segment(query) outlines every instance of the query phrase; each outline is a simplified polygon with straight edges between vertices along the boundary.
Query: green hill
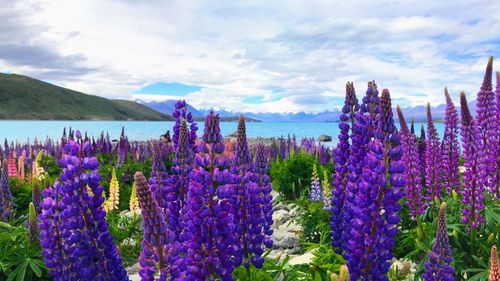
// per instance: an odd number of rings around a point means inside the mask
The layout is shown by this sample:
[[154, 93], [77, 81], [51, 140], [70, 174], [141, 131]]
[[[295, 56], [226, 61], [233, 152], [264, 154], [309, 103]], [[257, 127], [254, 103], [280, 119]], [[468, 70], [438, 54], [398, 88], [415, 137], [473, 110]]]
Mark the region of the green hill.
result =
[[35, 79], [25, 76], [14, 74], [6, 74], [0, 73], [0, 119], [23, 119], [27, 120], [31, 119], [46, 120], [156, 120], [173, 120], [173, 117], [161, 113], [142, 105], [133, 102], [122, 100], [112, 100], [100, 97], [89, 95], [54, 85]]

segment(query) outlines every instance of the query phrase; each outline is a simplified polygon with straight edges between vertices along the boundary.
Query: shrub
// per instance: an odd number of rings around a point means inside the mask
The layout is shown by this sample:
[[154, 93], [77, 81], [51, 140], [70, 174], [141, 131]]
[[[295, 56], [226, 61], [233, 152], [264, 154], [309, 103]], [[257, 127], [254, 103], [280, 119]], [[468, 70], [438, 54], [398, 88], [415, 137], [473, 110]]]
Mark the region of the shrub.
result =
[[320, 166], [318, 160], [312, 155], [301, 152], [292, 156], [288, 161], [278, 161], [273, 164], [270, 171], [272, 182], [274, 189], [281, 193], [286, 199], [294, 199], [299, 197], [303, 192], [305, 188], [309, 187], [314, 163], [319, 167]]

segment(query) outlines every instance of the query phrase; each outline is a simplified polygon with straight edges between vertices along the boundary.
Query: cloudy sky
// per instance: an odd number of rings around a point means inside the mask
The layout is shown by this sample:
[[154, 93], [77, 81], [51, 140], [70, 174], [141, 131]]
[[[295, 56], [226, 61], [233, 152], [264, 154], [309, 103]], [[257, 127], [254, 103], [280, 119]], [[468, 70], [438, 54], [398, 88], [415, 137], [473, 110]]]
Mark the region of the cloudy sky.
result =
[[[354, 81], [359, 96], [366, 91], [366, 81], [375, 79], [380, 88], [389, 88], [395, 102], [403, 106], [444, 102], [442, 91], [446, 85], [458, 101], [458, 91], [465, 90], [471, 98], [479, 89], [488, 56], [500, 57], [500, 1], [396, 1], [339, 1], [105, 1], [101, 0], [73, 1], [62, 0], [30, 1], [0, 0], [0, 72], [24, 74], [86, 93], [112, 98], [155, 100], [184, 98], [196, 107], [259, 112], [318, 112], [341, 107], [346, 81]], [[500, 61], [494, 69], [499, 70]]]

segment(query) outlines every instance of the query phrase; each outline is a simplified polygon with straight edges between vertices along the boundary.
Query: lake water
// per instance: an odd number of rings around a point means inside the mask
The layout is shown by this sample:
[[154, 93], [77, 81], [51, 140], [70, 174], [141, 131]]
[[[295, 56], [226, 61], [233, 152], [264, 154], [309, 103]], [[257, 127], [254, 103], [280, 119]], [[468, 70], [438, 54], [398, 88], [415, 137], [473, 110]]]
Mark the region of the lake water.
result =
[[[32, 141], [35, 137], [39, 140], [44, 140], [48, 137], [54, 139], [60, 139], [64, 127], [69, 128], [77, 129], [82, 132], [87, 132], [89, 136], [93, 136], [98, 137], [102, 131], [109, 132], [110, 137], [113, 139], [119, 138], [122, 126], [125, 127], [125, 132], [130, 141], [135, 141], [148, 140], [154, 138], [158, 138], [168, 130], [172, 131], [174, 122], [158, 121], [50, 121], [0, 120], [0, 141], [5, 138], [9, 141], [19, 142]], [[337, 136], [339, 132], [338, 123], [324, 122], [261, 122], [257, 123], [251, 122], [246, 123], [247, 131], [248, 138], [261, 137], [277, 137], [291, 135], [295, 134], [298, 139], [305, 137], [312, 137], [316, 138], [320, 135], [325, 134], [333, 137], [333, 143], [337, 142]], [[221, 130], [223, 137], [236, 131], [237, 127], [237, 122], [221, 122]], [[443, 123], [437, 123], [436, 127], [442, 139], [444, 128]], [[419, 136], [421, 123], [417, 123], [414, 125]], [[199, 135], [203, 132], [203, 122], [199, 122]]]

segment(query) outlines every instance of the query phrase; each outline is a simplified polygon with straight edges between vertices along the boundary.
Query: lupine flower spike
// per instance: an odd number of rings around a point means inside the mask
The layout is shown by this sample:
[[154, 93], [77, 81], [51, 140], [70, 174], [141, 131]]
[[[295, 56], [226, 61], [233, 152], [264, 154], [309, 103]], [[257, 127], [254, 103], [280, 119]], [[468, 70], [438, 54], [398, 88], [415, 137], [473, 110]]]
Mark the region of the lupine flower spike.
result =
[[436, 198], [441, 199], [442, 195], [442, 178], [440, 174], [441, 172], [441, 158], [441, 154], [439, 136], [435, 127], [434, 124], [431, 113], [430, 102], [427, 105], [427, 137], [426, 142], [425, 163], [426, 161], [425, 170], [425, 175], [427, 192], [426, 196], [428, 201], [431, 202]]
[[498, 256], [497, 249], [496, 245], [493, 245], [491, 248], [490, 270], [489, 279], [491, 281], [500, 281], [500, 264]]
[[462, 121], [461, 130], [461, 136], [463, 147], [463, 153], [465, 170], [463, 180], [463, 202], [465, 206], [462, 210], [462, 222], [469, 225], [469, 231], [477, 227], [485, 221], [480, 212], [485, 208], [484, 202], [485, 180], [485, 170], [481, 168], [480, 163], [484, 156], [484, 151], [479, 148], [476, 144], [480, 137], [480, 132], [470, 112], [465, 95], [462, 91], [460, 95]]
[[119, 203], [119, 184], [118, 180], [116, 176], [116, 171], [114, 168], [112, 171], [112, 176], [110, 184], [109, 192], [109, 196], [107, 200], [106, 200], [104, 204], [104, 208], [106, 212], [110, 212], [114, 210], [118, 209]]
[[496, 115], [495, 94], [492, 87], [493, 61], [493, 57], [490, 56], [486, 69], [482, 85], [477, 95], [477, 118], [476, 122], [479, 132], [479, 137], [477, 140], [477, 147], [484, 152], [483, 157], [479, 158], [479, 168], [484, 170], [485, 172], [484, 176], [485, 178], [484, 182], [488, 190], [495, 192], [498, 186], [494, 186], [496, 180], [494, 176], [499, 171], [495, 171], [496, 165], [495, 144], [497, 143], [498, 131], [496, 127]]
[[443, 178], [448, 196], [452, 194], [452, 189], [458, 193], [460, 192], [459, 161], [458, 126], [458, 114], [446, 87], [444, 91], [446, 100], [445, 130], [442, 148], [442, 162]]
[[2, 162], [0, 181], [0, 220], [7, 221], [10, 217], [14, 206], [13, 202], [13, 198], [10, 189], [9, 176], [8, 169], [9, 171], [7, 159], [6, 161], [5, 158]]
[[[349, 131], [354, 125], [357, 118], [362, 118], [357, 116], [359, 109], [359, 105], [357, 100], [353, 83], [346, 83], [346, 97], [340, 118], [339, 129], [340, 127], [339, 141], [334, 153], [335, 161], [335, 171], [332, 177], [331, 216], [332, 244], [336, 249], [336, 253], [342, 253], [346, 247], [346, 237], [349, 236], [348, 231], [350, 228], [350, 221], [345, 216], [350, 215], [345, 209], [347, 191], [347, 187], [349, 180], [349, 159], [351, 151], [351, 143], [349, 142], [350, 136]], [[358, 141], [361, 141], [361, 136], [358, 136]]]
[[400, 137], [396, 130], [393, 119], [390, 95], [388, 90], [384, 89], [381, 96], [379, 111], [379, 119], [374, 123], [378, 125], [374, 133], [374, 138], [368, 144], [369, 151], [364, 160], [363, 170], [359, 185], [359, 190], [355, 195], [353, 209], [354, 209], [348, 246], [348, 266], [351, 280], [388, 280], [386, 275], [390, 267], [390, 260], [393, 256], [392, 250], [395, 244], [395, 237], [398, 231], [396, 225], [400, 220], [397, 213], [401, 207], [398, 202], [402, 196], [401, 189], [405, 182], [403, 177], [404, 165], [400, 159], [402, 152], [400, 144]]
[[322, 201], [321, 200], [322, 192], [320, 183], [319, 179], [316, 165], [314, 163], [313, 168], [313, 170], [311, 179], [310, 190], [310, 197], [311, 201], [316, 202]]
[[432, 250], [429, 254], [429, 258], [425, 265], [425, 271], [423, 275], [424, 280], [429, 281], [454, 281], [454, 268], [450, 265], [452, 260], [451, 249], [449, 245], [449, 241], [447, 229], [446, 216], [446, 203], [442, 201], [439, 211], [437, 225], [436, 239]]
[[409, 131], [403, 114], [400, 107], [397, 105], [397, 112], [401, 129], [403, 154], [403, 162], [405, 166], [405, 171], [404, 175], [406, 184], [405, 190], [406, 202], [410, 210], [411, 219], [415, 220], [420, 215], [424, 213], [425, 207], [423, 200], [421, 174], [422, 170], [420, 164], [417, 146], [414, 135]]

